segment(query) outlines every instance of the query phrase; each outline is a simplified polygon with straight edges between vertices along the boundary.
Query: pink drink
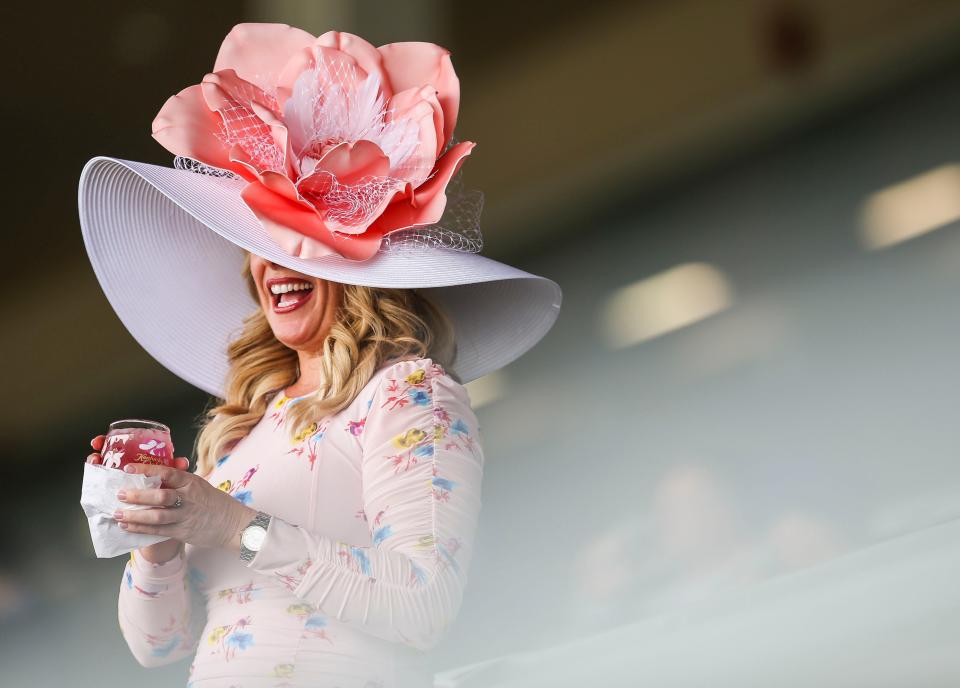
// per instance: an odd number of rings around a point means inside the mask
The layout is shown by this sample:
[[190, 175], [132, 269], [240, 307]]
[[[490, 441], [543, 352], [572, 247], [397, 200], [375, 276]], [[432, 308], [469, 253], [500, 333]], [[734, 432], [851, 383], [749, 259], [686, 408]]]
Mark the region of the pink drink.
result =
[[120, 469], [130, 463], [160, 464], [173, 467], [175, 465], [172, 440], [168, 426], [153, 421], [133, 419], [111, 422], [102, 450], [102, 466]]

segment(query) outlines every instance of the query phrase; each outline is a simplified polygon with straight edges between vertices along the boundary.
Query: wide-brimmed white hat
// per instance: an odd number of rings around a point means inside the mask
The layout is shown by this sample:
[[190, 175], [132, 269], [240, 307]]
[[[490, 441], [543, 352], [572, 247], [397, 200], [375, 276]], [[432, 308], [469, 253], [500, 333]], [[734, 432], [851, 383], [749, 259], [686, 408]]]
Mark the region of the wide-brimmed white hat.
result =
[[562, 292], [555, 282], [479, 255], [482, 244], [478, 225], [482, 194], [462, 191], [459, 170], [476, 144], [453, 137], [461, 93], [448, 50], [428, 42], [391, 43], [377, 48], [354, 34], [330, 31], [318, 37], [285, 24], [238, 24], [222, 42], [212, 73], [167, 100], [153, 121], [153, 137], [176, 156], [173, 168], [107, 157], [95, 157], [84, 166], [79, 185], [79, 211], [85, 246], [104, 293], [129, 331], [150, 354], [181, 378], [222, 398], [228, 370], [227, 344], [241, 332], [243, 320], [260, 307], [249, 294], [241, 269], [247, 251], [300, 273], [345, 284], [422, 290], [453, 320], [457, 348], [451, 371], [468, 383], [517, 359], [547, 334], [559, 312]]
[[235, 182], [190, 171], [100, 156], [85, 164], [79, 183], [79, 214], [84, 241], [92, 266], [109, 302], [133, 337], [159, 362], [181, 378], [211, 394], [222, 398], [227, 370], [226, 344], [241, 331], [242, 320], [260, 306], [251, 299], [241, 271], [245, 250], [301, 273], [346, 284], [400, 288], [418, 288], [436, 300], [453, 320], [458, 345], [453, 369], [465, 383], [501, 368], [529, 350], [548, 332], [558, 316], [562, 292], [555, 282], [474, 253], [426, 245], [414, 250], [379, 253], [365, 262], [331, 256], [312, 259], [295, 258], [281, 249], [268, 235], [259, 221], [241, 199]]

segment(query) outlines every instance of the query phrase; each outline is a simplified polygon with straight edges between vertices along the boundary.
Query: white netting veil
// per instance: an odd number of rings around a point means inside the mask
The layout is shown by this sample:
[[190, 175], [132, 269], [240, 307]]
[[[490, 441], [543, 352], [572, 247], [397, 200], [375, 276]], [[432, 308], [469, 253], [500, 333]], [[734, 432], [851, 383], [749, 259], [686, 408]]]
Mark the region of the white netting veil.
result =
[[238, 189], [243, 187], [246, 183], [243, 178], [231, 171], [206, 164], [189, 157], [181, 156], [174, 157], [174, 168], [180, 170], [184, 170], [217, 178], [237, 183]]
[[408, 250], [417, 250], [427, 246], [447, 248], [467, 252], [481, 252], [483, 244], [479, 221], [483, 206], [484, 197], [482, 191], [463, 188], [462, 169], [451, 180], [447, 187], [447, 204], [440, 222], [430, 225], [399, 230], [384, 235], [379, 252], [394, 252]]

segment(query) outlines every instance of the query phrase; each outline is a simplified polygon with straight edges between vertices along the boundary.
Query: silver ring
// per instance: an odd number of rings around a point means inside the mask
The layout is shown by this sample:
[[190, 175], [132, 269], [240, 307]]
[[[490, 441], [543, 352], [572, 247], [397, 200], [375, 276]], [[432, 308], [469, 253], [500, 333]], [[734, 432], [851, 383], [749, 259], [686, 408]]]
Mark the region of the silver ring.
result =
[[172, 506], [176, 508], [182, 506], [182, 497], [179, 493], [175, 502]]

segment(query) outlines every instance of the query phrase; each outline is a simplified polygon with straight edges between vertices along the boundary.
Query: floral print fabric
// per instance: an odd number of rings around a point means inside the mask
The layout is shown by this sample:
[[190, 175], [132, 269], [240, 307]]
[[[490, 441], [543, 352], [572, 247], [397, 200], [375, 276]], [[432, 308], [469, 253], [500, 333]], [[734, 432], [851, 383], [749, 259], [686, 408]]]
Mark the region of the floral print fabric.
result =
[[459, 611], [480, 507], [480, 488], [484, 461], [478, 427], [466, 390], [430, 358], [417, 358], [384, 365], [349, 406], [328, 418], [318, 419], [290, 437], [286, 411], [301, 400], [278, 392], [258, 425], [220, 461], [207, 479], [239, 500], [273, 516], [263, 547], [249, 564], [230, 552], [186, 547], [185, 555], [157, 567], [134, 553], [126, 566], [118, 600], [121, 630], [135, 657], [146, 666], [165, 664], [195, 654], [190, 671], [190, 686], [355, 686], [368, 688], [401, 685], [405, 660], [436, 645]]

